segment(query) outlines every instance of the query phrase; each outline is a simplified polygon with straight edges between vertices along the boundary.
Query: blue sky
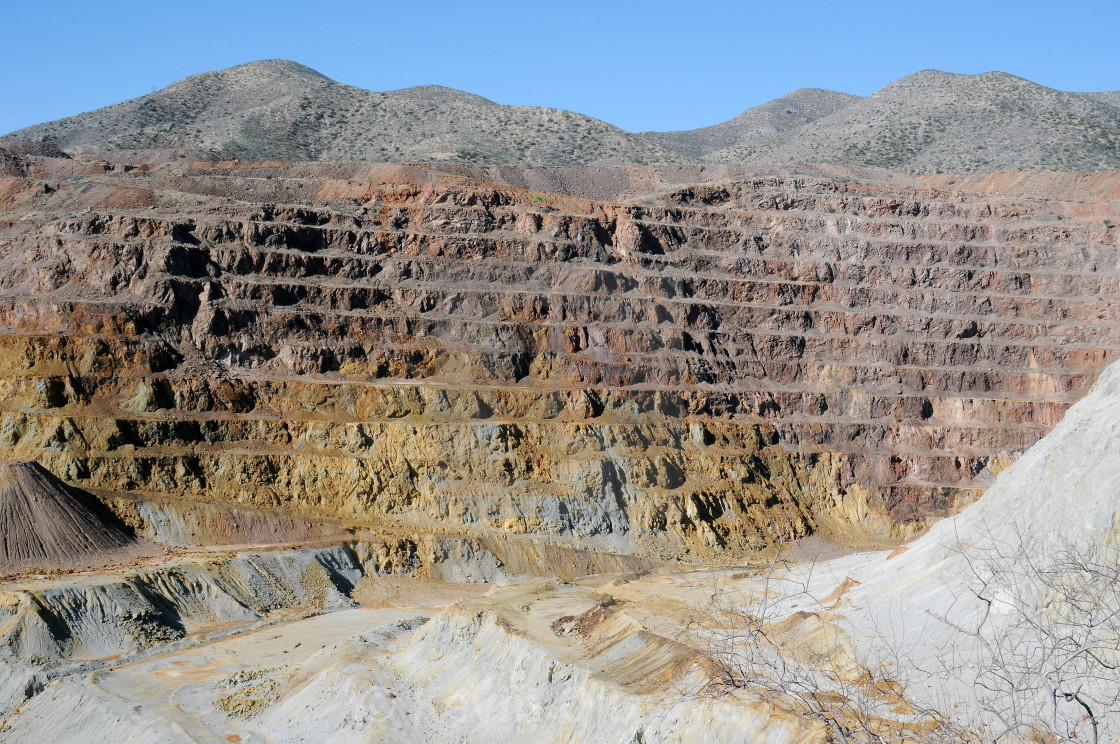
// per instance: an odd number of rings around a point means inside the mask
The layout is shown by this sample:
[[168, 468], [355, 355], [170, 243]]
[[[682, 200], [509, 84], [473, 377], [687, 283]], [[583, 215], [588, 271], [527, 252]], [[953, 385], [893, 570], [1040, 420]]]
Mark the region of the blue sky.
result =
[[150, 92], [188, 75], [265, 58], [287, 58], [306, 64], [339, 81], [378, 91], [420, 84], [440, 84], [467, 90], [506, 104], [550, 106], [578, 111], [633, 131], [693, 128], [723, 121], [748, 108], [802, 87], [828, 88], [865, 95], [904, 75], [927, 68], [972, 74], [998, 69], [1064, 90], [1120, 90], [1120, 0], [1024, 2], [694, 2], [484, 2], [284, 2], [177, 2], [5, 0], [2, 15], [6, 27], [0, 53], [0, 132], [77, 113]]

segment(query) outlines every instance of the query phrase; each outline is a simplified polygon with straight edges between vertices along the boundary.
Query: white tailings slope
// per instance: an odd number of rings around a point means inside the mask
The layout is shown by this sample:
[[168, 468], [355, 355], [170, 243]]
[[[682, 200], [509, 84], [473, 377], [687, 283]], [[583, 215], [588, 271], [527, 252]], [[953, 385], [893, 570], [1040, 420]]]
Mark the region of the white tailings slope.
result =
[[[1108, 647], [1107, 634], [1120, 631], [1117, 585], [1106, 577], [1120, 574], [1120, 363], [1103, 372], [1090, 394], [1070, 409], [1060, 425], [1002, 473], [978, 502], [933, 526], [928, 533], [896, 551], [856, 554], [816, 564], [784, 566], [769, 585], [770, 595], [781, 597], [770, 610], [776, 620], [806, 611], [829, 617], [853, 642], [856, 654], [868, 668], [876, 669], [888, 658], [909, 689], [906, 693], [923, 705], [945, 708], [949, 699], [963, 715], [999, 728], [991, 715], [995, 693], [976, 693], [983, 676], [1001, 674], [1027, 690], [1019, 703], [1029, 710], [1043, 711], [1052, 704], [1053, 690], [1068, 687], [1102, 707], [1112, 705], [1108, 679], [1094, 677], [1107, 667], [1080, 672], [1081, 679], [1070, 681], [1072, 665], [1048, 673], [1062, 645], [1097, 633]], [[766, 588], [760, 578], [729, 583], [741, 603], [747, 605]], [[1120, 662], [1114, 640], [1101, 657], [1105, 664]], [[1079, 720], [1083, 711], [1067, 705], [1063, 713]], [[1010, 700], [1010, 693], [996, 685], [1001, 700]]]

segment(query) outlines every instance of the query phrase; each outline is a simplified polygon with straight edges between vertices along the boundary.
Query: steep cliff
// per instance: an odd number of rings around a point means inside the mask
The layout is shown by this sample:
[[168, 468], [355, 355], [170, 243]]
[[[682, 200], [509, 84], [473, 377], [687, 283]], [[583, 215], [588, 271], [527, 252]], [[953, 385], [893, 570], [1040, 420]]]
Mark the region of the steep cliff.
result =
[[[414, 167], [204, 163], [132, 166], [28, 157], [30, 177], [0, 180], [0, 455], [37, 459], [65, 479], [106, 496], [160, 497], [479, 536], [521, 533], [571, 545], [667, 556], [731, 548], [814, 531], [862, 540], [909, 534], [978, 494], [1008, 457], [1034, 443], [1090, 385], [1120, 342], [1116, 230], [1100, 221], [1116, 195], [1085, 190], [1058, 200], [940, 188], [890, 174], [825, 171], [785, 177], [745, 171], [711, 183], [671, 186], [665, 173], [589, 169], [584, 176], [630, 184], [611, 202], [504, 186], [538, 177], [512, 168], [484, 182]], [[644, 173], [657, 191], [636, 188]]]

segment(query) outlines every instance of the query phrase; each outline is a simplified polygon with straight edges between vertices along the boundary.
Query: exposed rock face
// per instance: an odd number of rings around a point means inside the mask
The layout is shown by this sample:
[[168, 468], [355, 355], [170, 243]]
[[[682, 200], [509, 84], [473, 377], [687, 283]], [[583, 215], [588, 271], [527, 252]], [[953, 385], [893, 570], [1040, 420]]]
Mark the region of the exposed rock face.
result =
[[577, 546], [677, 555], [822, 530], [859, 537], [906, 534], [985, 488], [991, 470], [1044, 434], [1116, 354], [1117, 236], [1077, 204], [825, 176], [747, 177], [603, 203], [459, 179], [394, 183], [329, 166], [257, 167], [209, 164], [128, 168], [46, 159], [36, 167], [59, 188], [44, 193], [44, 181], [11, 179], [0, 193], [0, 301], [3, 452], [36, 459], [85, 488], [472, 534], [526, 533]]
[[[1046, 573], [1074, 541], [1102, 561], [1115, 559], [1120, 478], [1120, 365], [1112, 366], [1048, 437], [1008, 469], [982, 499], [900, 550], [857, 553], [809, 566], [783, 562], [754, 571], [710, 566], [566, 581], [528, 578], [480, 588], [430, 583], [397, 574], [429, 559], [389, 540], [340, 547], [202, 556], [61, 582], [23, 581], [0, 586], [0, 735], [9, 742], [75, 741], [146, 742], [156, 730], [168, 742], [216, 739], [443, 742], [725, 741], [822, 742], [830, 739], [824, 723], [791, 695], [771, 695], [763, 685], [725, 688], [717, 665], [746, 632], [710, 606], [714, 592], [738, 612], [764, 610], [780, 652], [801, 672], [810, 664], [823, 670], [819, 676], [773, 677], [775, 684], [813, 685], [842, 704], [868, 685], [867, 669], [883, 670], [873, 689], [887, 691], [881, 704], [839, 710], [872, 710], [878, 730], [933, 730], [942, 712], [966, 733], [988, 722], [973, 706], [983, 653], [967, 653], [960, 667], [938, 668], [949, 644], [969, 644], [966, 634], [938, 619], [941, 613], [971, 629], [974, 617], [992, 617], [979, 636], [1020, 659], [1034, 659], [1040, 633], [1067, 632], [1055, 594], [1078, 583], [1073, 575]], [[1030, 625], [1007, 628], [1007, 591], [1039, 580]], [[1073, 705], [1056, 712], [1075, 729], [1093, 723], [1109, 736], [1118, 724], [1114, 704], [1091, 720]], [[1013, 545], [1024, 549], [1029, 560], [1010, 566], [997, 585], [978, 566]], [[1052, 687], [1013, 690], [1030, 715], [1053, 710]], [[1084, 700], [1113, 699], [1114, 674], [1076, 680]], [[1090, 602], [1092, 621], [1115, 627], [1115, 583]], [[1115, 664], [1115, 635], [1102, 634], [1101, 664]], [[980, 601], [972, 590], [993, 591], [996, 602]], [[411, 596], [393, 598], [394, 587], [409, 587]], [[382, 564], [386, 547], [399, 557]]]
[[132, 533], [103, 505], [90, 495], [63, 483], [35, 462], [0, 462], [0, 574], [25, 568], [67, 568], [101, 564], [135, 557], [143, 552], [143, 547]]

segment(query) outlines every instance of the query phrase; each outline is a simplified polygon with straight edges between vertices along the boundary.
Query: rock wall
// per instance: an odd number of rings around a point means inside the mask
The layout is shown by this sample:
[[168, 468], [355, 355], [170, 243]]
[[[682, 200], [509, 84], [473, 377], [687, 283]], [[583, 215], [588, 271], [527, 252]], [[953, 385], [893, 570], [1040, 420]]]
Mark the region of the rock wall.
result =
[[446, 176], [420, 182], [334, 177], [330, 166], [125, 166], [30, 158], [30, 178], [0, 180], [0, 454], [37, 459], [67, 480], [105, 496], [160, 497], [477, 536], [524, 533], [562, 544], [662, 556], [706, 552], [817, 531], [855, 539], [898, 538], [974, 498], [1001, 466], [1048, 431], [1117, 353], [1117, 232], [1077, 206], [1076, 192], [1065, 202], [839, 176], [747, 176], [601, 202]]

